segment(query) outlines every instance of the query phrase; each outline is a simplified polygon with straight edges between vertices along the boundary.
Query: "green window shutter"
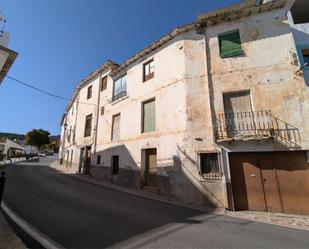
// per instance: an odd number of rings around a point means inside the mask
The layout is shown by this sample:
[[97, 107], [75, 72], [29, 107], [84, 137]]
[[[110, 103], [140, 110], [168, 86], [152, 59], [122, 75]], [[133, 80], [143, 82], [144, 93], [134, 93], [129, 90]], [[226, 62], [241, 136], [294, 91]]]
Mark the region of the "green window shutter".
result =
[[243, 54], [243, 49], [242, 51], [240, 36], [239, 31], [235, 31], [228, 33], [219, 35], [218, 37], [219, 41], [220, 53], [221, 58], [225, 58], [230, 57], [241, 55]]
[[155, 100], [153, 100], [143, 104], [143, 132], [148, 132], [155, 131], [156, 126], [155, 109]]

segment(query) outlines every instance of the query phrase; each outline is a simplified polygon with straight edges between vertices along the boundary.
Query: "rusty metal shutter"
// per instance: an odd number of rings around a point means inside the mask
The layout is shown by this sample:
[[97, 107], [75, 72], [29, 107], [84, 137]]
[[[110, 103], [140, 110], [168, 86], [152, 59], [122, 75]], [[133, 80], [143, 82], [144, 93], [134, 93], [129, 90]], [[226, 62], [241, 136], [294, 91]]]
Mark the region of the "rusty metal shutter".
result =
[[155, 108], [155, 101], [153, 98], [153, 100], [143, 103], [143, 132], [148, 132], [155, 131], [156, 127]]
[[230, 57], [241, 55], [243, 54], [243, 51], [241, 45], [240, 35], [238, 30], [236, 31], [231, 32], [224, 34], [222, 34], [218, 36], [219, 41], [220, 53], [221, 58], [225, 58]]

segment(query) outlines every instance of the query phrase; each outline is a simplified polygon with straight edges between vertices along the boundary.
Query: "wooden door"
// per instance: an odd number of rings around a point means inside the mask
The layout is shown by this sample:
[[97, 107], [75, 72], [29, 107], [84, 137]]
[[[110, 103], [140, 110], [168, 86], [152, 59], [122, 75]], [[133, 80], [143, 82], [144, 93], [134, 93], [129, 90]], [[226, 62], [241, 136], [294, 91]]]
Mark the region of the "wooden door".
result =
[[252, 210], [289, 213], [298, 214], [309, 214], [309, 169], [308, 160], [305, 152], [301, 151], [285, 151], [283, 152], [268, 152], [246, 153], [231, 153], [229, 157], [234, 203], [236, 210]]
[[273, 159], [273, 164], [275, 169], [277, 173], [278, 185], [280, 190], [283, 212], [287, 213], [302, 214], [309, 214], [309, 169], [308, 160], [305, 152], [301, 151], [296, 152], [277, 152], [277, 155]]
[[258, 156], [259, 160], [259, 166], [261, 170], [263, 186], [267, 210], [269, 212], [283, 212], [281, 200], [280, 192], [277, 179], [277, 174], [276, 169], [273, 164], [273, 158], [276, 154], [269, 153], [265, 153], [261, 152], [263, 153], [257, 153], [256, 155]]
[[157, 153], [156, 149], [147, 149], [146, 152], [146, 158], [145, 177], [145, 184], [148, 186], [157, 186]]
[[260, 170], [258, 166], [259, 161], [255, 154], [256, 153], [231, 153], [229, 156], [230, 167], [232, 184], [233, 195], [235, 208], [237, 210], [246, 210], [267, 211], [266, 206], [263, 187], [262, 179]]
[[84, 174], [89, 175], [90, 173], [91, 156], [91, 146], [87, 146], [86, 148], [85, 159], [85, 163]]

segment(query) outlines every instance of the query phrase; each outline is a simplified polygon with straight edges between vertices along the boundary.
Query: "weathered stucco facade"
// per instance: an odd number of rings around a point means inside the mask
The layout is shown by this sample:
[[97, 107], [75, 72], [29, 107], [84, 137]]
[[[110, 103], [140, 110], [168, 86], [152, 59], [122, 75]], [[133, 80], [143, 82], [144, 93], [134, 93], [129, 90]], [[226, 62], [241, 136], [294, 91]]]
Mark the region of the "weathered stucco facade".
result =
[[[303, 74], [296, 74], [300, 67], [295, 39], [287, 13], [291, 7], [293, 1], [281, 1], [277, 3], [270, 1], [257, 5], [255, 1], [248, 1], [242, 4], [203, 15], [194, 23], [176, 29], [127, 60], [120, 66], [110, 61], [104, 64], [78, 84], [62, 121], [62, 142], [60, 152], [60, 158], [72, 172], [86, 172], [82, 170], [88, 165], [88, 173], [102, 180], [157, 191], [163, 195], [170, 195], [191, 203], [229, 208], [233, 208], [233, 198], [229, 160], [229, 154], [233, 152], [256, 151], [264, 152], [271, 151], [309, 151], [309, 89], [305, 82]], [[227, 119], [226, 113], [227, 103], [224, 97], [239, 93], [245, 99], [250, 99], [251, 126], [253, 117], [256, 124], [263, 120], [257, 120], [256, 113], [265, 111], [267, 122], [270, 118], [279, 124], [277, 128], [272, 127], [263, 132], [262, 137], [255, 134], [262, 129], [254, 128], [255, 135], [237, 131], [241, 136], [231, 136], [230, 131], [220, 129], [220, 115]], [[221, 59], [218, 35], [238, 29], [241, 41], [242, 55]], [[143, 104], [149, 100], [154, 100], [155, 112], [155, 130], [143, 133]], [[123, 97], [114, 101], [115, 81], [126, 74], [126, 88]], [[155, 149], [155, 166], [156, 184], [148, 186], [147, 181], [150, 164], [149, 153]], [[144, 67], [150, 60], [154, 62], [154, 76], [146, 81], [143, 78]], [[210, 171], [204, 172], [203, 164], [209, 155], [216, 155], [213, 166]], [[114, 117], [120, 113], [120, 119], [117, 139], [112, 138]], [[91, 134], [85, 136], [85, 119], [91, 115]], [[114, 156], [118, 156], [117, 163], [120, 169], [113, 173]], [[106, 89], [101, 90], [103, 77], [107, 77]], [[88, 90], [91, 85], [91, 98]], [[223, 132], [226, 137], [218, 136]]]

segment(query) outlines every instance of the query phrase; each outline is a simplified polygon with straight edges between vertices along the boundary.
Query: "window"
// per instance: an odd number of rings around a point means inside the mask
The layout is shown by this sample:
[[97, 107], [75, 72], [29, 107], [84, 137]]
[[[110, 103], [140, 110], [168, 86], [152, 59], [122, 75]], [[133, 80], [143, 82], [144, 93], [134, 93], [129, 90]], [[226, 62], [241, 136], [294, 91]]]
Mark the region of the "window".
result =
[[244, 54], [241, 46], [240, 34], [238, 30], [237, 31], [233, 31], [226, 33], [218, 35], [220, 54], [221, 58], [233, 57], [236, 56]]
[[84, 137], [92, 136], [91, 135], [92, 119], [92, 114], [91, 114], [87, 116], [86, 115], [85, 124]]
[[92, 96], [92, 85], [88, 87], [87, 92], [87, 99], [90, 99]]
[[223, 177], [222, 176], [222, 175], [218, 159], [218, 153], [201, 153], [199, 154], [200, 168], [200, 173], [205, 177], [209, 179], [214, 179]]
[[100, 87], [101, 91], [104, 91], [107, 87], [107, 76], [106, 76], [102, 78], [101, 79], [101, 89]]
[[116, 114], [118, 115], [114, 115], [112, 121], [112, 133], [111, 140], [118, 140], [120, 137], [120, 114]]
[[103, 105], [100, 110], [101, 117], [103, 114], [104, 116], [104, 114], [105, 109]]
[[292, 7], [291, 10], [291, 16], [292, 14], [294, 24], [296, 24], [309, 23], [309, 17], [308, 13], [309, 5], [309, 1], [300, 0], [296, 0], [296, 1]]
[[304, 48], [306, 49], [302, 49], [302, 54], [304, 63], [303, 65], [307, 64], [306, 65], [306, 68], [309, 68], [309, 48]]
[[97, 163], [96, 161], [97, 165], [100, 165], [101, 161], [101, 155], [97, 155]]
[[127, 77], [126, 75], [118, 79], [114, 82], [113, 95], [113, 101], [117, 100], [125, 96], [126, 96], [127, 82]]
[[72, 106], [72, 111], [71, 113], [73, 116], [74, 112], [74, 103]]
[[147, 62], [143, 65], [143, 80], [144, 82], [154, 77], [154, 64], [153, 59]]
[[155, 131], [156, 129], [156, 124], [155, 105], [155, 99], [153, 99], [142, 103], [142, 132], [148, 132]]
[[114, 155], [113, 157], [112, 155], [111, 162], [112, 160], [111, 164], [112, 168], [111, 166], [112, 172], [110, 173], [114, 174], [118, 174], [119, 170], [119, 157], [118, 155]]

